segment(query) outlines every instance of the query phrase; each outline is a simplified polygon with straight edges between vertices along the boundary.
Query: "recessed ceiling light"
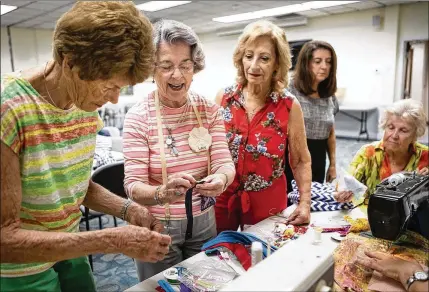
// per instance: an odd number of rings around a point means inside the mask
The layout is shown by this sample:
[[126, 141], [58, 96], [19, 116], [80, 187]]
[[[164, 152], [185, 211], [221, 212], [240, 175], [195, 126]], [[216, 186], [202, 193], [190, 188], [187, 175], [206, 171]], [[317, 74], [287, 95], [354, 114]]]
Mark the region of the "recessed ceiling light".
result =
[[1, 13], [0, 15], [3, 15], [16, 9], [17, 9], [17, 6], [3, 5], [1, 5]]
[[190, 3], [191, 1], [150, 1], [142, 4], [136, 5], [137, 8], [144, 11], [153, 12], [173, 7]]
[[305, 2], [301, 4], [296, 4], [284, 6], [268, 9], [260, 10], [252, 12], [237, 14], [221, 17], [213, 18], [212, 20], [217, 22], [228, 23], [250, 20], [273, 16], [282, 15], [310, 10], [335, 6], [359, 2], [361, 1], [311, 1], [309, 2]]

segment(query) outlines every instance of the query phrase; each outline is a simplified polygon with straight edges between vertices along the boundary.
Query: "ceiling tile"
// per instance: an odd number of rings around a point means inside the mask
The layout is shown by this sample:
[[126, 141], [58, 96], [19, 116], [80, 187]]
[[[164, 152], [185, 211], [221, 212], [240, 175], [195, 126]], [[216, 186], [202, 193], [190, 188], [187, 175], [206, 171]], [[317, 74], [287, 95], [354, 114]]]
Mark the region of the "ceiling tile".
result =
[[[53, 9], [57, 8], [57, 5], [52, 5], [52, 4], [40, 1], [39, 1], [32, 3], [25, 7], [28, 8], [38, 10], [42, 12], [45, 11], [49, 11]], [[54, 3], [54, 1], [50, 2], [53, 3]]]
[[44, 23], [37, 25], [36, 28], [47, 29], [54, 29], [54, 25], [56, 24], [53, 23]]
[[[242, 27], [251, 21], [239, 23], [227, 24], [213, 22], [212, 18], [234, 14], [250, 12], [252, 11], [302, 3], [307, 1], [203, 1], [196, 1], [187, 4], [155, 12], [143, 12], [152, 21], [162, 18], [173, 19], [184, 22], [200, 33], [214, 32], [218, 30], [233, 29], [238, 26]], [[2, 3], [11, 5], [24, 6], [1, 17], [1, 26], [9, 25], [20, 22], [17, 26], [26, 27], [35, 26], [49, 29], [53, 29], [58, 18], [72, 7], [75, 1], [34, 1], [12, 0], [2, 0]], [[419, 1], [378, 0], [376, 1], [362, 1], [358, 3], [329, 8], [301, 12], [298, 14], [310, 17], [317, 17], [340, 13], [373, 8], [385, 5], [392, 5], [400, 3], [410, 3]], [[137, 5], [148, 1], [133, 1]]]
[[29, 4], [30, 3], [35, 1], [30, 1], [14, 0], [2, 0], [1, 3], [1, 4], [8, 5], [18, 6], [18, 7]]
[[37, 18], [36, 19], [32, 19], [32, 20], [25, 21], [19, 24], [19, 27], [32, 27], [45, 22], [43, 19]]

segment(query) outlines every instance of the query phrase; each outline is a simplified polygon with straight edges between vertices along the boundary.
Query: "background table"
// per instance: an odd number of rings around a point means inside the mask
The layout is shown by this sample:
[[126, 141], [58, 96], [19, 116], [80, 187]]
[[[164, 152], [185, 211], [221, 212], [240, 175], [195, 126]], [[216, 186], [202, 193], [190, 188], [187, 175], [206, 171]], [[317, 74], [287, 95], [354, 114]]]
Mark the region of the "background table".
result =
[[[357, 140], [359, 141], [362, 134], [366, 134], [366, 140], [369, 140], [369, 135], [367, 127], [368, 113], [377, 110], [377, 107], [372, 105], [358, 104], [346, 104], [344, 105], [340, 105], [339, 108], [339, 112], [344, 115], [360, 122], [360, 129], [359, 131]], [[354, 115], [349, 113], [350, 112], [360, 112], [360, 118]]]

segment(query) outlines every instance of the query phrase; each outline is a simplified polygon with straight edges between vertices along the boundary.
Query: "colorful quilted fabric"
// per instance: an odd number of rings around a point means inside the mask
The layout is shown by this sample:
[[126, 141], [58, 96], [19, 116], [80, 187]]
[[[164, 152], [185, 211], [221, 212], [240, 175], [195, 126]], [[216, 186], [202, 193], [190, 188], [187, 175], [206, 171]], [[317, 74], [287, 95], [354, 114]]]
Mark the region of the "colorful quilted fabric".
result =
[[334, 254], [335, 268], [335, 280], [342, 290], [349, 291], [368, 291], [368, 284], [372, 276], [372, 271], [368, 270], [355, 262], [357, 257], [364, 254], [365, 251], [376, 251], [383, 252], [394, 255], [406, 260], [416, 259], [420, 264], [427, 265], [427, 254], [429, 250], [429, 240], [418, 234], [408, 230], [397, 242], [393, 242], [381, 239], [364, 237], [350, 232], [337, 248]]

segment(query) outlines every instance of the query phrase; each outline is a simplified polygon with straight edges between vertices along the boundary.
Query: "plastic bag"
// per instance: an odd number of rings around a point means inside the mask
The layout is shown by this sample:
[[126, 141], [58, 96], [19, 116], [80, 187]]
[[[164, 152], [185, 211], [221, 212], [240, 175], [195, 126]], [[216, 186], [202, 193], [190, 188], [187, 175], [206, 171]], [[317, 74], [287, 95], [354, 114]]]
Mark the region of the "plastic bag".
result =
[[332, 182], [335, 188], [335, 191], [339, 192], [342, 191], [349, 191], [353, 192], [353, 196], [352, 201], [355, 206], [359, 204], [363, 201], [365, 192], [367, 191], [367, 186], [366, 186], [360, 182], [346, 171], [342, 168], [336, 178]]
[[211, 258], [209, 258], [204, 260], [196, 262], [192, 264], [188, 267], [182, 269], [179, 273], [178, 280], [191, 290], [196, 292], [215, 291], [219, 290], [225, 285], [233, 280], [238, 274], [228, 265], [225, 262]]

